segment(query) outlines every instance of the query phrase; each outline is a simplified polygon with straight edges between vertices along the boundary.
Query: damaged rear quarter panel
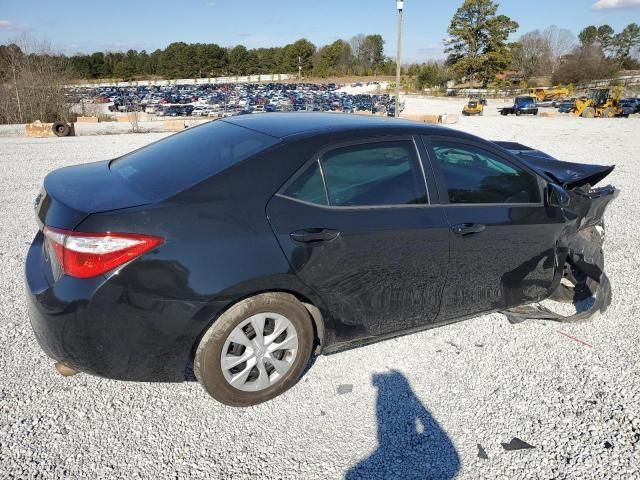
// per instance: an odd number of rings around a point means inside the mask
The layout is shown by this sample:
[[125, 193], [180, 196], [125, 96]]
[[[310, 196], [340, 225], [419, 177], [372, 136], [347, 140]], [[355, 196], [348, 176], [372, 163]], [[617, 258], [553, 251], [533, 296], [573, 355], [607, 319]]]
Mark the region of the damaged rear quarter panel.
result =
[[[607, 207], [619, 194], [619, 190], [610, 185], [604, 187], [592, 188], [595, 184], [603, 179], [613, 171], [614, 166], [604, 166], [561, 162], [546, 154], [521, 145], [505, 142], [496, 142], [517, 156], [550, 181], [565, 187], [570, 198], [569, 205], [562, 210], [566, 222], [557, 241], [557, 255], [559, 268], [563, 268], [563, 276], [558, 274], [556, 288], [551, 296], [554, 300], [574, 303], [578, 309], [576, 314], [567, 316], [554, 312], [539, 304], [525, 305], [502, 311], [513, 324], [529, 319], [544, 319], [568, 322], [575, 322], [588, 319], [598, 312], [604, 312], [611, 301], [611, 289], [609, 281], [604, 271], [604, 255], [602, 247], [604, 239], [604, 214]], [[584, 305], [584, 300], [591, 298], [590, 306], [581, 310], [578, 304]]]

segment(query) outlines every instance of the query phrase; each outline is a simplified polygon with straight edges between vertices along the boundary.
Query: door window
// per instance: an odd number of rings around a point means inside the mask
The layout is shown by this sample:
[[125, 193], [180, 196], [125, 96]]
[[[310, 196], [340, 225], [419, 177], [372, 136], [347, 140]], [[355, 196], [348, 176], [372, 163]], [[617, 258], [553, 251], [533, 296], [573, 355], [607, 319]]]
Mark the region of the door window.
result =
[[488, 151], [474, 146], [453, 142], [434, 142], [435, 162], [443, 177], [448, 194], [449, 202], [453, 204], [540, 203], [540, 190], [537, 179], [534, 175]]
[[415, 148], [411, 141], [395, 141], [364, 144], [340, 148], [326, 153], [321, 160], [330, 206], [379, 206], [425, 204], [427, 199], [424, 178], [420, 169]]
[[286, 196], [307, 202], [322, 205], [328, 205], [324, 183], [318, 163], [316, 160], [305, 170], [288, 186], [284, 192]]

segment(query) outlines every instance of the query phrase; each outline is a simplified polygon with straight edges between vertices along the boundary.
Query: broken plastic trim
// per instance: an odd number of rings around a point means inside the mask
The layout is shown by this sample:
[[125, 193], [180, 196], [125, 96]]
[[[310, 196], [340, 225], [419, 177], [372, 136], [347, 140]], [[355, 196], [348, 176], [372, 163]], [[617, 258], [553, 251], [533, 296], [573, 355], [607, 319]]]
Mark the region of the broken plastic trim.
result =
[[549, 320], [567, 323], [575, 323], [587, 320], [596, 314], [605, 312], [611, 301], [612, 296], [610, 283], [606, 274], [602, 273], [601, 278], [594, 296], [595, 300], [589, 308], [573, 315], [565, 316], [555, 312], [539, 304], [525, 305], [512, 308], [502, 312], [511, 324], [520, 323], [526, 320]]
[[493, 143], [508, 151], [535, 171], [567, 189], [577, 188], [588, 184], [595, 185], [603, 179], [613, 171], [614, 166], [608, 166], [567, 162], [559, 160], [541, 151], [533, 149], [524, 145], [514, 142], [495, 141]]

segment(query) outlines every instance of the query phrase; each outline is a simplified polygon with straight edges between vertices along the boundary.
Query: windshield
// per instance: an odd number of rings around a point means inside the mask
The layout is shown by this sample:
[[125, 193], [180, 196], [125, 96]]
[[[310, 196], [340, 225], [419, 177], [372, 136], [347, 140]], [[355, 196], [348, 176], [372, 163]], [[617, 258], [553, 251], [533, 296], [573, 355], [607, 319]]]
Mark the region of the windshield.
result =
[[519, 105], [523, 106], [527, 105], [531, 105], [535, 103], [532, 97], [517, 97], [516, 100], [516, 104]]
[[235, 164], [278, 143], [279, 139], [242, 127], [221, 121], [215, 121], [191, 128], [142, 148], [111, 162], [110, 169], [119, 175], [135, 190], [156, 201], [170, 197]]

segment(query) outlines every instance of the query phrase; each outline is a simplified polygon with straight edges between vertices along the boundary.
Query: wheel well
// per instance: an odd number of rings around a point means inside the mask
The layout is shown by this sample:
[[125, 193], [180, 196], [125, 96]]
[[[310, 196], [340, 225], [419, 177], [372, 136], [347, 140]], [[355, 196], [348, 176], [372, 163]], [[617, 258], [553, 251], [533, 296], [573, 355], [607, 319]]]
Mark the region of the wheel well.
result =
[[313, 352], [317, 355], [321, 353], [324, 347], [325, 322], [320, 309], [307, 297], [297, 292], [284, 289], [269, 290], [257, 291], [237, 298], [219, 311], [215, 318], [212, 318], [196, 339], [192, 348], [190, 359], [191, 365], [195, 357], [195, 353], [202, 338], [206, 332], [216, 320], [221, 315], [234, 305], [246, 299], [260, 294], [269, 293], [285, 293], [293, 296], [305, 307], [309, 314], [313, 329], [315, 340], [315, 344]]

